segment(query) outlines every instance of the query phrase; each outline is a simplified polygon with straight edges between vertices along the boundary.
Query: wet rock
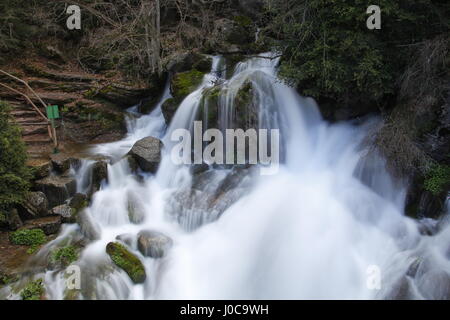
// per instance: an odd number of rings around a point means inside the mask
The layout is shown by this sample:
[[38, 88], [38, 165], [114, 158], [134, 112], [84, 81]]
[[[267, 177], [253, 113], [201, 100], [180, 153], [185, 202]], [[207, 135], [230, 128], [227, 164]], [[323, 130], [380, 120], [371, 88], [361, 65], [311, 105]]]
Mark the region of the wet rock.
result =
[[20, 213], [27, 219], [40, 217], [48, 214], [48, 201], [46, 195], [42, 192], [39, 191], [35, 192], [29, 192], [26, 197], [24, 202], [20, 207]]
[[139, 250], [142, 254], [142, 255], [154, 258], [162, 258], [167, 252], [171, 247], [173, 243], [172, 239], [162, 233], [155, 231], [146, 230], [139, 232], [137, 244]]
[[49, 206], [52, 207], [62, 204], [76, 193], [76, 181], [74, 178], [67, 175], [62, 176], [50, 176], [46, 178], [39, 180], [35, 181], [35, 188], [39, 191], [43, 192], [46, 196], [48, 201]]
[[110, 242], [106, 247], [106, 252], [111, 258], [115, 265], [122, 269], [127, 273], [131, 280], [135, 283], [143, 283], [146, 278], [146, 274], [145, 269], [141, 261], [123, 245], [117, 242]]
[[51, 162], [54, 170], [62, 174], [63, 173], [70, 169], [71, 165], [77, 166], [78, 165], [80, 160], [69, 156], [63, 153], [60, 153], [56, 154], [52, 154], [51, 157]]
[[122, 242], [132, 248], [135, 247], [135, 236], [132, 234], [128, 233], [126, 234], [122, 234], [117, 236], [116, 239]]
[[89, 203], [86, 195], [81, 193], [76, 193], [69, 202], [69, 206], [77, 211], [80, 211], [87, 207]]
[[416, 298], [413, 291], [411, 287], [410, 278], [409, 280], [406, 276], [402, 276], [399, 280], [395, 282], [390, 290], [390, 292], [384, 297], [383, 298], [387, 300], [411, 300]]
[[128, 200], [127, 206], [128, 214], [130, 221], [131, 222], [137, 224], [142, 223], [145, 217], [145, 211], [136, 195], [132, 193], [128, 193]]
[[108, 172], [107, 163], [104, 161], [98, 161], [93, 165], [92, 170], [92, 181], [90, 194], [92, 194], [100, 189], [102, 181], [107, 181], [108, 179]]
[[87, 211], [88, 210], [83, 210], [77, 214], [77, 218], [76, 219], [78, 224], [79, 224], [81, 232], [87, 239], [92, 240], [96, 240], [100, 239], [101, 231], [100, 227], [98, 226]]
[[47, 217], [39, 218], [26, 221], [24, 225], [25, 230], [26, 229], [42, 229], [46, 235], [49, 235], [58, 233], [61, 226], [61, 217], [59, 216], [49, 216]]
[[135, 174], [137, 172], [138, 168], [138, 164], [136, 160], [133, 156], [129, 155], [128, 155], [125, 157], [127, 161], [131, 172]]
[[158, 167], [161, 160], [161, 151], [163, 144], [159, 139], [152, 137], [147, 137], [136, 142], [133, 146], [129, 153], [136, 161], [140, 167], [143, 171], [155, 173]]
[[63, 223], [75, 223], [76, 221], [76, 210], [72, 208], [68, 205], [64, 204], [59, 206], [54, 207], [51, 211], [53, 215], [57, 215], [61, 217]]
[[430, 270], [420, 277], [417, 283], [419, 290], [425, 299], [430, 300], [450, 300], [450, 275], [446, 271], [442, 270]]

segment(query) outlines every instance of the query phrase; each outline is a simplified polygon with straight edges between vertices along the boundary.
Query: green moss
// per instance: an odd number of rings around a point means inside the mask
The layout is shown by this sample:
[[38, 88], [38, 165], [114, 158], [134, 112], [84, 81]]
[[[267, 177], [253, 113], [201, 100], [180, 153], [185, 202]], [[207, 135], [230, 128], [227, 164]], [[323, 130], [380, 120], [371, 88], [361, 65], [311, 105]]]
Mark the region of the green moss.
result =
[[428, 172], [425, 179], [424, 184], [424, 188], [429, 191], [435, 195], [438, 195], [443, 192], [449, 187], [450, 183], [450, 166], [446, 165], [434, 165]]
[[19, 245], [23, 245], [34, 246], [42, 244], [46, 242], [46, 237], [44, 233], [41, 229], [21, 229], [10, 234], [9, 239], [12, 244]]
[[54, 262], [59, 262], [63, 265], [68, 265], [74, 262], [78, 259], [78, 253], [76, 249], [73, 245], [68, 245], [68, 246], [60, 248], [57, 249], [52, 252], [51, 256], [51, 260]]
[[45, 291], [45, 289], [43, 285], [43, 280], [41, 279], [37, 279], [37, 280], [30, 282], [20, 293], [22, 300], [40, 300], [43, 295]]
[[181, 102], [184, 98], [196, 89], [201, 83], [205, 74], [193, 68], [193, 70], [176, 74], [172, 81], [172, 91], [173, 95], [177, 102]]
[[146, 274], [145, 269], [141, 261], [134, 255], [123, 245], [119, 243], [115, 242], [109, 242], [106, 248], [106, 251], [116, 265], [127, 273], [133, 282], [138, 283], [143, 283], [146, 278]]

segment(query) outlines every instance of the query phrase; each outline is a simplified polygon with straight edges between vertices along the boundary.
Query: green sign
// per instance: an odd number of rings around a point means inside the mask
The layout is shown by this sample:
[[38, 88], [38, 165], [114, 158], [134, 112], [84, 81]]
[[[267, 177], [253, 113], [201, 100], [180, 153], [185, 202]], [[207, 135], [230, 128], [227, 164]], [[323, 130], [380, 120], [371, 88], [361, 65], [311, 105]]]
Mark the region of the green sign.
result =
[[47, 106], [46, 110], [48, 119], [58, 119], [59, 117], [59, 110], [57, 105], [50, 105], [52, 106]]

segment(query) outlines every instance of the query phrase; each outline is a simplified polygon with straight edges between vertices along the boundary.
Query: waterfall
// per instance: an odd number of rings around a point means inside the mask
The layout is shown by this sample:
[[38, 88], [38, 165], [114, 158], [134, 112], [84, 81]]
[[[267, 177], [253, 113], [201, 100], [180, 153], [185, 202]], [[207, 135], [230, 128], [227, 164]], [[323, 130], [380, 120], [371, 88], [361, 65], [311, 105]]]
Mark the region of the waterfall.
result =
[[[450, 228], [447, 223], [441, 223], [437, 235], [429, 236], [420, 234], [420, 223], [404, 215], [405, 185], [389, 177], [382, 157], [370, 151], [364, 142], [370, 128], [381, 120], [371, 119], [363, 124], [343, 123], [329, 124], [322, 119], [314, 100], [300, 96], [277, 78], [278, 59], [272, 54], [263, 54], [237, 64], [231, 79], [222, 76], [223, 57], [214, 57], [211, 73], [207, 74], [198, 88], [184, 99], [167, 129], [161, 111], [161, 105], [170, 95], [168, 84], [161, 99], [149, 115], [139, 115], [136, 108], [129, 109], [128, 135], [121, 141], [96, 146], [90, 153], [108, 158], [108, 181], [93, 197], [91, 205], [85, 212], [99, 229], [97, 238], [87, 243], [76, 263], [80, 268], [82, 289], [75, 295], [81, 299], [389, 299], [395, 298], [424, 299], [449, 299], [450, 267]], [[249, 168], [242, 169], [212, 167], [195, 177], [188, 166], [175, 166], [170, 160], [171, 134], [177, 128], [191, 129], [195, 119], [204, 119], [211, 105], [206, 103], [199, 116], [202, 100], [209, 89], [218, 88], [218, 125], [222, 130], [236, 126], [235, 110], [237, 93], [245, 85], [251, 86], [252, 102], [256, 107], [258, 128], [279, 128], [283, 155], [279, 173], [262, 177]], [[135, 237], [140, 231], [149, 229], [164, 233], [173, 240], [173, 246], [162, 259], [143, 257], [133, 241], [129, 248], [144, 264], [148, 276], [144, 284], [134, 284], [125, 272], [114, 266], [105, 251], [106, 244], [120, 236]], [[164, 142], [163, 159], [156, 175], [144, 174], [142, 182], [134, 178], [123, 158], [135, 141], [148, 136], [160, 138]], [[44, 273], [48, 299], [60, 299], [66, 296], [64, 272], [51, 270]], [[84, 181], [90, 163], [85, 163], [77, 173], [79, 181]], [[65, 231], [79, 232], [78, 226]], [[61, 234], [50, 245], [65, 235]], [[375, 286], [370, 282], [375, 276]], [[377, 274], [381, 280], [377, 286]]]

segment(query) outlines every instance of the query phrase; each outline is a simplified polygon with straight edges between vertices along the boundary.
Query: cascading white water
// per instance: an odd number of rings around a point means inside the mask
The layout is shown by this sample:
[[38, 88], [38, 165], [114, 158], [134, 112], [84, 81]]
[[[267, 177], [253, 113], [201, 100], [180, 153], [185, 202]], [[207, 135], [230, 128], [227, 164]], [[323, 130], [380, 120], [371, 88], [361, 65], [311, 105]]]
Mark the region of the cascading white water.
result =
[[[76, 263], [82, 270], [82, 288], [79, 299], [325, 299], [448, 298], [450, 261], [450, 226], [443, 224], [439, 233], [432, 237], [420, 235], [417, 222], [403, 215], [404, 189], [392, 180], [386, 171], [383, 159], [367, 151], [362, 142], [374, 120], [358, 126], [348, 123], [329, 124], [323, 121], [313, 100], [299, 96], [293, 89], [280, 82], [276, 76], [277, 59], [268, 54], [262, 58], [253, 58], [238, 65], [232, 78], [225, 81], [226, 92], [222, 95], [222, 125], [231, 125], [230, 111], [233, 106], [233, 96], [245, 81], [250, 80], [259, 100], [259, 122], [262, 127], [280, 129], [285, 160], [275, 176], [253, 176], [249, 184], [224, 212], [211, 218], [193, 219], [197, 213], [195, 209], [178, 208], [177, 214], [196, 223], [195, 227], [186, 228], [168, 212], [174, 202], [175, 194], [193, 183], [189, 168], [173, 166], [170, 157], [170, 133], [176, 128], [190, 128], [194, 120], [204, 89], [212, 86], [220, 59], [214, 58], [213, 71], [207, 75], [198, 89], [184, 99], [166, 132], [160, 106], [169, 96], [168, 87], [153, 113], [128, 121], [128, 136], [121, 141], [97, 146], [91, 152], [114, 159], [108, 167], [109, 183], [94, 195], [92, 203], [86, 212], [98, 230], [97, 239], [89, 243]], [[106, 244], [124, 233], [133, 236], [145, 229], [157, 230], [171, 237], [174, 243], [166, 257], [159, 259], [143, 257], [132, 243], [132, 250], [144, 263], [148, 275], [145, 284], [134, 285], [125, 272], [114, 267], [105, 251]], [[148, 136], [163, 138], [166, 147], [157, 176], [145, 175], [143, 182], [137, 181], [130, 172], [126, 161], [120, 160], [138, 139]], [[49, 299], [61, 299], [65, 296], [63, 272], [46, 271], [45, 282]], [[228, 170], [211, 169], [210, 185], [219, 184], [232, 173]], [[381, 272], [381, 286], [378, 290], [367, 285], [374, 266]], [[130, 216], [128, 208], [130, 201], [142, 215], [137, 219]], [[62, 233], [55, 241], [67, 235]], [[72, 228], [65, 232], [78, 232]]]

